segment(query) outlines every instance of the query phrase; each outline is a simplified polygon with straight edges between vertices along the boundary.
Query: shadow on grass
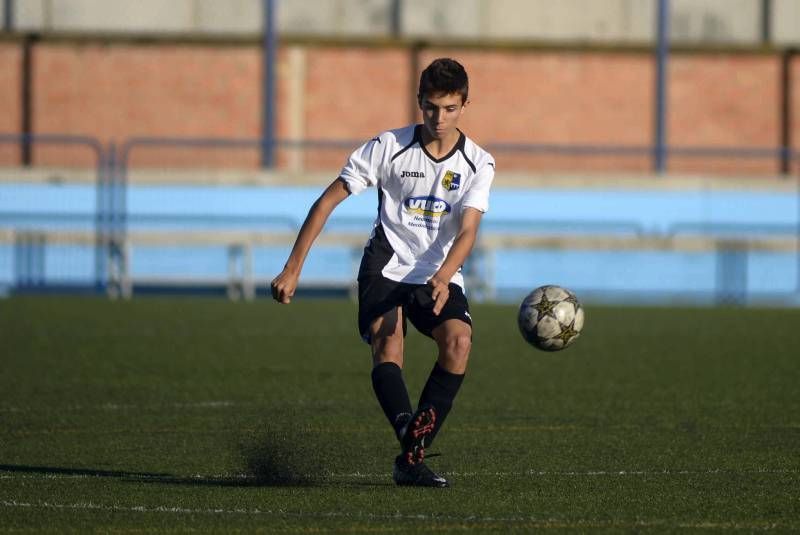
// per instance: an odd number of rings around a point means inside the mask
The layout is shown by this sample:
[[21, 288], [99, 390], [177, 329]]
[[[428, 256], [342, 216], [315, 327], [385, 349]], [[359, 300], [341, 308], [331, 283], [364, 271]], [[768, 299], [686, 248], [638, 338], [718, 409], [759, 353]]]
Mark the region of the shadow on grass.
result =
[[295, 480], [286, 474], [282, 474], [278, 477], [262, 477], [245, 474], [230, 476], [180, 476], [164, 473], [156, 473], [64, 467], [0, 464], [0, 472], [39, 474], [48, 477], [105, 478], [117, 479], [121, 481], [180, 485], [203, 486], [238, 487], [296, 486], [312, 486], [308, 482]]
[[0, 472], [25, 473], [33, 473], [47, 475], [62, 476], [89, 477], [103, 477], [124, 479], [171, 478], [175, 476], [164, 473], [153, 473], [95, 469], [43, 466], [0, 464]]
[[284, 487], [347, 486], [381, 486], [381, 483], [367, 481], [347, 482], [338, 481], [334, 483], [328, 480], [325, 458], [330, 449], [318, 443], [319, 438], [283, 422], [276, 421], [271, 424], [261, 424], [257, 431], [241, 436], [238, 440], [238, 451], [241, 456], [242, 467], [233, 475], [193, 476], [183, 476], [164, 473], [65, 467], [0, 464], [0, 472], [41, 474], [46, 477], [111, 478], [123, 481], [176, 485], [232, 487]]
[[291, 417], [284, 421], [280, 419], [273, 420], [269, 423], [262, 423], [255, 432], [239, 439], [239, 450], [242, 456], [246, 476], [259, 486], [288, 486], [297, 487], [321, 485], [325, 480], [324, 456], [326, 451], [311, 434], [300, 429], [291, 424]]

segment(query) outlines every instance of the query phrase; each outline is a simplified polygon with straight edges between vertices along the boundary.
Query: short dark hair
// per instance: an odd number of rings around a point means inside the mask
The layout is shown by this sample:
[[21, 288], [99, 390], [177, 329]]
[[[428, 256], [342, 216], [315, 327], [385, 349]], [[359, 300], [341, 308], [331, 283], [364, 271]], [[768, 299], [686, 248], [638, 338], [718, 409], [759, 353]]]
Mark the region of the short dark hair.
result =
[[467, 72], [460, 63], [450, 58], [438, 58], [421, 72], [418, 94], [418, 101], [422, 102], [423, 96], [443, 93], [446, 94], [460, 94], [462, 98], [462, 103], [467, 102], [469, 85]]

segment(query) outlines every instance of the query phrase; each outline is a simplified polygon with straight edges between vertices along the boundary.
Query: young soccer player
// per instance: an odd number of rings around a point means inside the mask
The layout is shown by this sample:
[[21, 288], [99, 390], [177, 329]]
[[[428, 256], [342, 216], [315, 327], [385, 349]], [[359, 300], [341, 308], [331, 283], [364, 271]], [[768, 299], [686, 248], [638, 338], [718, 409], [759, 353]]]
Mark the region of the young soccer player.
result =
[[[337, 178], [317, 199], [304, 222], [283, 271], [270, 283], [274, 300], [288, 304], [296, 290], [301, 269], [310, 248], [335, 207], [351, 194], [359, 194], [370, 186], [378, 188], [378, 215], [364, 251], [358, 275], [358, 325], [361, 336], [372, 348], [372, 381], [374, 392], [402, 447], [394, 462], [393, 479], [399, 485], [446, 487], [449, 483], [424, 463], [424, 454], [447, 417], [464, 377], [471, 348], [472, 327], [461, 268], [473, 247], [483, 213], [488, 209], [489, 190], [496, 170], [493, 158], [456, 128], [468, 102], [468, 76], [462, 65], [452, 59], [443, 58], [433, 61], [421, 74], [417, 96], [424, 122], [384, 132], [355, 150]], [[438, 356], [414, 412], [402, 374], [407, 320], [438, 345]]]

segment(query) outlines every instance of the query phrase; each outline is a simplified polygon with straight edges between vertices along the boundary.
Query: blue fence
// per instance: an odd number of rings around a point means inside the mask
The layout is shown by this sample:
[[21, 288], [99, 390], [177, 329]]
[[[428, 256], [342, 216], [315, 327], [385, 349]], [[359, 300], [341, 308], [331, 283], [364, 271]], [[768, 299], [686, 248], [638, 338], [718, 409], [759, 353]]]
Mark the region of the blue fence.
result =
[[[800, 294], [800, 188], [705, 190], [700, 182], [694, 189], [667, 190], [658, 187], [652, 187], [558, 188], [495, 188], [482, 231], [482, 244], [466, 270], [483, 285], [480, 295], [488, 299], [516, 299], [525, 289], [554, 281], [601, 300], [640, 301], [782, 302], [796, 305]], [[64, 290], [119, 293], [123, 273], [135, 291], [212, 288], [223, 291], [232, 273], [251, 276], [257, 292], [280, 269], [304, 214], [321, 190], [317, 187], [166, 185], [127, 184], [132, 153], [146, 147], [259, 149], [262, 140], [135, 138], [119, 146], [104, 146], [92, 138], [64, 136], [2, 136], [0, 142], [84, 146], [95, 157], [95, 177], [82, 183], [0, 182], [0, 228], [7, 240], [0, 242], [0, 286], [7, 292]], [[358, 239], [366, 240], [375, 212], [375, 198], [367, 192], [342, 204], [327, 227], [330, 232], [361, 237], [343, 244], [322, 243], [312, 251], [303, 278], [312, 286], [345, 288], [351, 284], [358, 259]], [[497, 145], [489, 147], [500, 160], [504, 153], [630, 154], [639, 158], [649, 147], [594, 147]], [[781, 149], [692, 148], [670, 148], [670, 154], [734, 158], [774, 158], [787, 156]], [[359, 142], [318, 140], [298, 142], [276, 141], [276, 147], [350, 150]], [[176, 239], [134, 241], [132, 252], [130, 238], [155, 233]], [[190, 234], [216, 236], [220, 239], [180, 241]], [[268, 240], [268, 236], [286, 236], [286, 244]], [[706, 238], [701, 247], [688, 240], [694, 237]], [[261, 236], [243, 244], [241, 236]], [[508, 238], [531, 238], [527, 241], [504, 242]]]

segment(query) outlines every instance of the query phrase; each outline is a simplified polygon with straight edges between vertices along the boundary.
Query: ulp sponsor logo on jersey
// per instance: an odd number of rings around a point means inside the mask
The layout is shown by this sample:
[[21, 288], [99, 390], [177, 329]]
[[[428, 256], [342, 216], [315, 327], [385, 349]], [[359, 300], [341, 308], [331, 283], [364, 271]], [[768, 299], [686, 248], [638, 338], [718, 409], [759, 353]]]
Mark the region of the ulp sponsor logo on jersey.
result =
[[432, 196], [420, 196], [418, 197], [409, 197], [404, 201], [404, 205], [407, 211], [411, 213], [432, 217], [440, 217], [451, 212], [451, 207], [445, 200]]
[[461, 174], [453, 172], [448, 170], [445, 174], [442, 180], [442, 186], [449, 191], [454, 191], [459, 189], [460, 187]]

